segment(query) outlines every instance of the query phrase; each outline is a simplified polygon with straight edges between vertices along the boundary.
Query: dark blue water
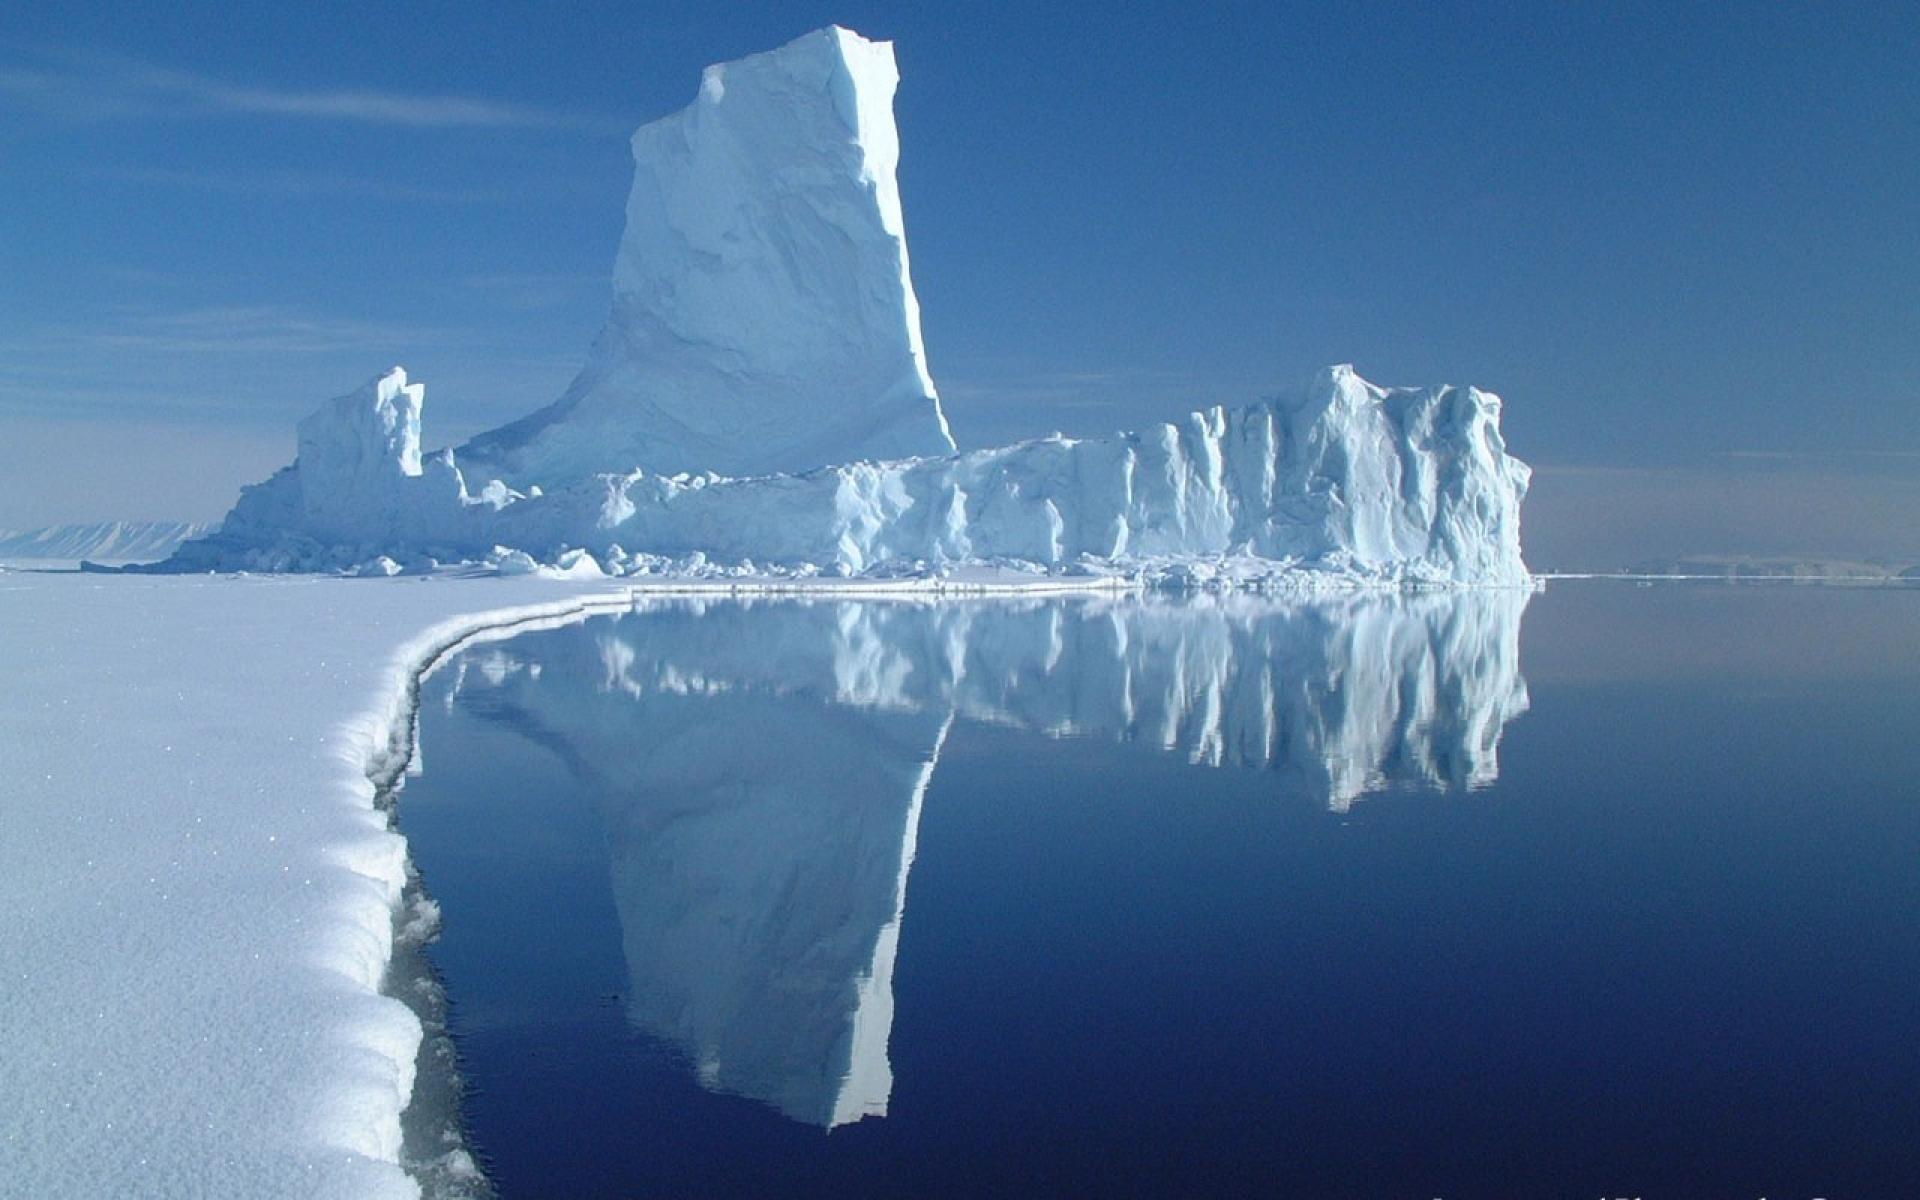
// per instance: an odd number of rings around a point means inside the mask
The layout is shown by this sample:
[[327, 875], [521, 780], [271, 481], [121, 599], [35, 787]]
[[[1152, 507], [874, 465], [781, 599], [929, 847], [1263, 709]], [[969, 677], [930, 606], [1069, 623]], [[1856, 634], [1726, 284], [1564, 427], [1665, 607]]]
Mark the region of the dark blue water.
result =
[[474, 1143], [506, 1197], [754, 1195], [1897, 1196], [1920, 1188], [1920, 590], [1559, 584], [1538, 596], [1356, 601], [1304, 609], [1256, 601], [670, 604], [467, 649], [424, 687], [422, 775], [406, 784], [400, 822], [446, 924], [432, 955], [449, 988]]

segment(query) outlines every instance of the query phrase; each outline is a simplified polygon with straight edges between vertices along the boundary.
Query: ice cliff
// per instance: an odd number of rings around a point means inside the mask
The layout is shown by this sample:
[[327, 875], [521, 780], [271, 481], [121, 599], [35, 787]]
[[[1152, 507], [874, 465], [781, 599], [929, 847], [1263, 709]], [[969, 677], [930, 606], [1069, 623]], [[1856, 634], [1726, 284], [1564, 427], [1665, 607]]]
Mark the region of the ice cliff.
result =
[[814, 32], [778, 50], [707, 68], [695, 103], [679, 113], [641, 128], [632, 139], [635, 172], [615, 268], [613, 310], [579, 378], [556, 404], [460, 448], [460, 460], [511, 484], [536, 484], [603, 471], [709, 471], [740, 476], [801, 470], [835, 462], [949, 454], [955, 449], [926, 364], [895, 173], [900, 150], [891, 107], [898, 78], [892, 48], [836, 27]]
[[894, 173], [899, 151], [890, 106], [897, 77], [890, 48], [834, 27], [707, 73], [693, 106], [634, 135], [635, 175], [609, 319], [579, 379], [557, 403], [457, 449], [420, 455], [421, 388], [397, 368], [303, 421], [297, 462], [244, 494], [217, 535], [183, 548], [170, 569], [332, 570], [378, 561], [502, 559], [505, 547], [546, 562], [585, 550], [607, 570], [702, 570], [715, 563], [800, 574], [926, 573], [981, 561], [1047, 571], [1141, 570], [1161, 574], [1316, 577], [1367, 583], [1524, 585], [1518, 521], [1529, 469], [1504, 450], [1498, 397], [1471, 387], [1379, 388], [1340, 365], [1281, 397], [1240, 409], [1216, 408], [1140, 432], [1087, 440], [1057, 437], [956, 455], [925, 361]]

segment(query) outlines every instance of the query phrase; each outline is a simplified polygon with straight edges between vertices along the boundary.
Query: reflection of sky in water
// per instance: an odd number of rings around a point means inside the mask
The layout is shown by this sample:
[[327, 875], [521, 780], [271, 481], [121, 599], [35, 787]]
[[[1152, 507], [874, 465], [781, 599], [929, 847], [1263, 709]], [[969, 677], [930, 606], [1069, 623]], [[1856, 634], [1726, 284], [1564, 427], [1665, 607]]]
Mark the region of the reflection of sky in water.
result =
[[[707, 1190], [712, 1160], [799, 1192], [863, 1182], [890, 1155], [1000, 1155], [1004, 1168], [1070, 1163], [1104, 1138], [1072, 1143], [1076, 1104], [1151, 1141], [1175, 1108], [1227, 1099], [1243, 1119], [1297, 1119], [1305, 1094], [1261, 1095], [1322, 1086], [1316, 1070], [1422, 1074], [1351, 1044], [1324, 1063], [1267, 1019], [1305, 1002], [1315, 1014], [1393, 1006], [1390, 998], [1334, 986], [1380, 952], [1399, 962], [1437, 921], [1414, 991], [1423, 990], [1534, 919], [1512, 909], [1517, 863], [1550, 863], [1574, 839], [1620, 840], [1623, 829], [1534, 828], [1578, 811], [1583, 780], [1550, 774], [1518, 822], [1499, 782], [1501, 734], [1530, 704], [1518, 656], [1525, 595], [1502, 594], [1347, 598], [1302, 607], [1248, 597], [964, 603], [674, 601], [468, 649], [428, 681], [424, 777], [409, 783], [401, 821], [448, 922], [440, 958], [476, 1092], [476, 1134], [504, 1180], [538, 1178], [619, 1192], [641, 1156], [652, 1188]], [[1662, 591], [1646, 619], [1574, 623], [1653, 640], [1696, 623], [1692, 600]], [[1626, 775], [1639, 767], [1610, 698], [1587, 719]], [[1613, 646], [1558, 652], [1570, 680], [1624, 671]], [[996, 1145], [979, 1129], [983, 1102], [1047, 1145]], [[1482, 788], [1490, 799], [1423, 811], [1409, 792]], [[1129, 1176], [1086, 1164], [1062, 1188], [1099, 1190]], [[1132, 1099], [1045, 1094], [1077, 1075]], [[1206, 1028], [1169, 1029], [1163, 1005], [1192, 1002]], [[1572, 611], [1612, 611], [1597, 591], [1570, 589]], [[966, 1190], [967, 1170], [905, 1191]], [[598, 1185], [578, 1175], [581, 1156], [608, 1160]], [[793, 1142], [798, 1130], [839, 1127], [828, 1143]], [[1228, 1138], [1209, 1169], [1239, 1170]], [[1313, 1035], [1333, 1046], [1354, 1030], [1336, 1024]], [[788, 1174], [800, 1164], [823, 1174], [818, 1188]], [[960, 997], [1000, 1018], [966, 1021]], [[1547, 884], [1532, 904], [1573, 904]], [[1481, 812], [1507, 812], [1503, 826], [1478, 827]], [[633, 1137], [651, 1150], [607, 1151]]]
[[1245, 596], [1179, 601], [658, 603], [638, 612], [470, 650], [450, 666], [442, 703], [488, 716], [553, 753], [593, 799], [605, 826], [631, 984], [626, 1007], [637, 1025], [683, 1049], [706, 1087], [765, 1101], [795, 1119], [828, 1127], [887, 1112], [892, 970], [921, 803], [955, 718], [1063, 736], [1114, 738], [1158, 747], [1197, 765], [1254, 765], [1277, 773], [1276, 787], [1339, 810], [1388, 783], [1473, 786], [1493, 780], [1500, 729], [1527, 705], [1517, 666], [1517, 631], [1527, 596], [1500, 592], [1470, 598], [1374, 597], [1299, 607]]

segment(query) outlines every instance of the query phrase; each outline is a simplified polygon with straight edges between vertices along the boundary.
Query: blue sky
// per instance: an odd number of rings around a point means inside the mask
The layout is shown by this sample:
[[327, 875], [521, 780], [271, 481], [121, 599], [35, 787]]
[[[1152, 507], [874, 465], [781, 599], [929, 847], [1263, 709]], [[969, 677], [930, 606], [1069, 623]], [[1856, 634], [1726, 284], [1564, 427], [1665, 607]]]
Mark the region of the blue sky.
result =
[[1510, 446], [1542, 469], [1528, 538], [1534, 559], [1691, 552], [1920, 554], [1920, 10], [1911, 5], [1314, 6], [980, 5], [131, 6], [73, 1], [9, 5], [0, 16], [0, 527], [118, 516], [217, 516], [239, 486], [290, 458], [296, 418], [396, 361], [428, 382], [428, 440], [447, 444], [551, 400], [570, 379], [603, 315], [628, 175], [626, 132], [691, 101], [702, 65], [771, 47], [831, 20], [898, 43], [903, 198], [932, 366], [963, 444], [1051, 431], [1098, 433], [1216, 402], [1245, 402], [1339, 360], [1384, 383], [1475, 382], [1505, 395]]

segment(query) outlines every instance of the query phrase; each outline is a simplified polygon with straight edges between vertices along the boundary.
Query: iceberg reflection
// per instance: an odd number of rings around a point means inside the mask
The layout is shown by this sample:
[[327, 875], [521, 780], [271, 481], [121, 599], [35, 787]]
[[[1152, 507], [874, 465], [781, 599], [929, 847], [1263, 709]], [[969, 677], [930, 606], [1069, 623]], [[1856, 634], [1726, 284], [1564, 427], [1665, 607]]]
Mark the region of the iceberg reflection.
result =
[[555, 751], [593, 799], [605, 827], [630, 988], [624, 1004], [634, 1026], [679, 1048], [708, 1089], [757, 1099], [800, 1121], [828, 1128], [886, 1112], [893, 1081], [886, 1049], [893, 1019], [892, 975], [922, 806], [955, 720], [1148, 743], [1205, 766], [1245, 765], [1275, 772], [1279, 790], [1342, 811], [1370, 791], [1399, 785], [1470, 789], [1493, 781], [1503, 726], [1528, 708], [1518, 649], [1524, 592], [1352, 596], [1303, 604], [1246, 595], [966, 602], [653, 599], [629, 612], [468, 650], [456, 659], [447, 698]]

